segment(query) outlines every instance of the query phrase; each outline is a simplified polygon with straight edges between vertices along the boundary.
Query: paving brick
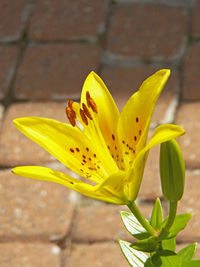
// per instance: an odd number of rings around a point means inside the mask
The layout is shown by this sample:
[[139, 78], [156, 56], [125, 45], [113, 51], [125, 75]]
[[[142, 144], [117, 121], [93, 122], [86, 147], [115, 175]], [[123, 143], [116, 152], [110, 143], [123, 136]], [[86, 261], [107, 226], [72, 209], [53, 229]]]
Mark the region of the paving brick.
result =
[[17, 59], [19, 52], [17, 47], [11, 46], [4, 46], [0, 47], [0, 70], [1, 68], [0, 77], [0, 99], [1, 101], [5, 97], [8, 92], [9, 87], [14, 73], [17, 61]]
[[0, 233], [0, 239], [6, 241], [19, 239], [24, 240], [53, 240], [63, 238], [69, 231], [74, 209], [73, 193], [72, 191], [65, 187], [54, 183], [43, 181], [39, 181], [14, 175], [9, 171], [0, 171], [0, 214], [1, 218]]
[[199, 141], [200, 125], [199, 121], [200, 113], [200, 102], [195, 102], [197, 103], [188, 103], [182, 104], [178, 110], [177, 115], [176, 124], [180, 125], [185, 129], [186, 133], [184, 136], [178, 139], [180, 143], [183, 153], [183, 155], [185, 159], [186, 165], [191, 168], [199, 168], [200, 166], [200, 145]]
[[51, 102], [47, 103], [38, 103], [32, 103], [14, 104], [6, 111], [2, 126], [2, 131], [0, 137], [0, 166], [15, 166], [24, 164], [26, 165], [43, 164], [47, 162], [56, 160], [48, 153], [38, 145], [25, 136], [18, 130], [17, 130], [12, 122], [12, 119], [27, 116], [37, 116], [50, 118], [59, 120], [60, 121], [67, 122], [65, 111], [66, 102], [60, 103], [55, 103]]
[[43, 1], [38, 1], [33, 15], [31, 20], [30, 27], [30, 36], [32, 39], [45, 40], [62, 40], [85, 39], [89, 39], [93, 38], [104, 30], [106, 14], [105, 8], [106, 4], [104, 0], [102, 2], [101, 0], [95, 1], [91, 0], [87, 1], [83, 0], [73, 1], [67, 0], [62, 0], [58, 2], [51, 0], [47, 0]]
[[1, 132], [2, 121], [4, 112], [4, 108], [3, 105], [0, 105], [0, 130]]
[[199, 18], [200, 14], [200, 1], [198, 0], [196, 0], [195, 5], [195, 7], [193, 13], [193, 35], [196, 37], [200, 37], [200, 27], [199, 22], [200, 22]]
[[[180, 251], [182, 249], [187, 246], [191, 244], [192, 243], [188, 244], [190, 243], [180, 243], [176, 245], [176, 252]], [[195, 259], [200, 259], [200, 245], [198, 242], [197, 246], [196, 251], [194, 258]]]
[[24, 100], [25, 99], [37, 100], [62, 99], [64, 100], [69, 97], [75, 98], [79, 98], [82, 86], [85, 79], [89, 72], [93, 70], [96, 71], [98, 66], [98, 60], [99, 51], [97, 45], [75, 44], [47, 44], [45, 45], [37, 45], [28, 47], [21, 65], [18, 70], [16, 81], [14, 87], [14, 95], [16, 99]]
[[113, 243], [110, 242], [106, 243], [86, 244], [76, 245], [72, 246], [72, 250], [71, 255], [67, 260], [65, 267], [75, 267], [73, 266], [90, 267], [94, 266], [97, 267], [114, 267], [129, 266], [128, 262], [127, 262], [122, 253], [117, 243]]
[[189, 243], [193, 242], [200, 241], [200, 234], [199, 230], [200, 226], [200, 193], [199, 189], [200, 185], [200, 172], [198, 171], [195, 171], [191, 172], [187, 172], [186, 175], [186, 182], [185, 191], [183, 197], [180, 202], [178, 209], [178, 213], [193, 213], [193, 217], [192, 218], [184, 230], [177, 236], [177, 240], [183, 242], [189, 242]]
[[199, 80], [200, 57], [200, 46], [199, 44], [195, 44], [197, 45], [192, 46], [186, 59], [184, 66], [183, 86], [183, 99], [190, 100], [200, 100]]
[[3, 267], [19, 266], [24, 267], [47, 267], [45, 266], [52, 267], [59, 267], [60, 265], [60, 248], [54, 245], [35, 243], [23, 243], [13, 242], [11, 243], [6, 243], [0, 244], [0, 249], [2, 252], [0, 255], [0, 266]]
[[25, 27], [25, 25], [27, 18], [29, 14], [30, 6], [30, 1], [25, 0], [21, 0], [13, 1], [12, 4], [9, 2], [5, 0], [1, 0], [0, 3], [0, 11], [1, 15], [0, 22], [0, 41], [5, 42], [7, 42], [19, 40]]
[[[134, 92], [138, 90], [144, 80], [158, 70], [158, 69], [152, 67], [144, 66], [138, 66], [136, 67], [104, 67], [102, 71], [102, 77], [112, 94], [120, 110], [122, 109], [128, 99]], [[161, 95], [156, 105], [155, 111], [152, 120], [155, 125], [162, 122], [169, 122], [172, 120], [176, 101], [177, 97], [177, 93], [179, 85], [178, 74], [176, 70], [172, 69], [171, 77], [168, 82]]]
[[[79, 208], [76, 213], [73, 224], [72, 231], [72, 239], [77, 241], [88, 242], [101, 241], [105, 241], [121, 239], [133, 241], [133, 237], [127, 232], [121, 220], [120, 213], [121, 210], [126, 211], [128, 210], [126, 206], [116, 206], [108, 204], [109, 205], [103, 204], [104, 205], [88, 206]], [[138, 206], [140, 207], [142, 213], [145, 217], [149, 218], [152, 210], [152, 205], [146, 205], [142, 204]]]
[[159, 161], [160, 147], [158, 146], [155, 147], [150, 150], [150, 151], [146, 166], [145, 167], [144, 174], [139, 193], [139, 197], [143, 199], [150, 200], [154, 200], [158, 197], [161, 197], [162, 195], [160, 182], [159, 165]]
[[[112, 53], [119, 55], [128, 56], [145, 60], [152, 59], [172, 58], [180, 56], [183, 52], [186, 43], [187, 21], [187, 14], [185, 9], [180, 7], [171, 7], [159, 5], [147, 4], [149, 5], [139, 4], [122, 6], [116, 8], [116, 9], [111, 20], [107, 43], [107, 50]], [[145, 24], [140, 22], [145, 18]]]
[[115, 2], [123, 4], [126, 3], [144, 3], [148, 4], [150, 3], [166, 5], [171, 6], [188, 7], [194, 7], [195, 0], [167, 0], [169, 1], [163, 0], [115, 0]]

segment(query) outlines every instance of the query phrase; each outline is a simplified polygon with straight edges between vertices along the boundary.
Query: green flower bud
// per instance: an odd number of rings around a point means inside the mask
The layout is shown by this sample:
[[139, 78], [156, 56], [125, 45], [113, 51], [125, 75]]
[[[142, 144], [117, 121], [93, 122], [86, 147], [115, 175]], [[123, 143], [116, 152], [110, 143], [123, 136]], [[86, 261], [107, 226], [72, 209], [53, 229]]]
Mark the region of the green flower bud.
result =
[[175, 140], [171, 140], [161, 144], [160, 153], [160, 172], [162, 191], [165, 198], [170, 201], [176, 201], [180, 200], [183, 194], [185, 181], [185, 166], [184, 161], [181, 150], [178, 144]]

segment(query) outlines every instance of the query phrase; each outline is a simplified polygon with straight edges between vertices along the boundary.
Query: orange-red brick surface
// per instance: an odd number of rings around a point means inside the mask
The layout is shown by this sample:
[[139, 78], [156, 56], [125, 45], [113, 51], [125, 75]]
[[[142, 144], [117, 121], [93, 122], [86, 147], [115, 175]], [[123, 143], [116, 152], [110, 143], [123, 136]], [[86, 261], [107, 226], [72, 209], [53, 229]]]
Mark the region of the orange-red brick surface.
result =
[[[156, 126], [162, 123], [175, 123], [184, 127], [187, 134], [179, 139], [187, 167], [185, 193], [178, 207], [179, 212], [193, 212], [194, 216], [186, 229], [177, 237], [178, 243], [177, 250], [194, 241], [200, 242], [200, 159], [200, 15], [200, 1], [186, 0], [125, 0], [96, 0], [54, 1], [20, 0], [11, 2], [3, 0], [0, 4], [0, 169], [0, 266], [6, 267], [17, 266], [41, 267], [45, 266], [60, 267], [89, 266], [97, 267], [128, 266], [117, 244], [117, 238], [133, 241], [132, 237], [126, 232], [120, 218], [119, 211], [127, 209], [89, 199], [57, 184], [14, 176], [10, 171], [12, 167], [22, 165], [43, 165], [73, 175], [71, 171], [57, 162], [52, 156], [20, 133], [11, 122], [14, 118], [26, 116], [37, 116], [53, 118], [67, 123], [65, 112], [67, 99], [79, 100], [83, 82], [89, 72], [94, 70], [103, 78], [121, 110], [126, 101], [139, 87], [144, 79], [160, 68], [169, 68], [173, 71], [171, 77], [159, 99], [152, 120], [150, 135], [152, 135]], [[159, 178], [159, 147], [155, 147], [150, 153], [138, 198], [138, 203], [144, 215], [149, 218], [153, 204], [157, 196], [161, 197], [165, 216], [167, 215], [167, 204], [162, 195]], [[198, 245], [197, 258], [200, 250]]]

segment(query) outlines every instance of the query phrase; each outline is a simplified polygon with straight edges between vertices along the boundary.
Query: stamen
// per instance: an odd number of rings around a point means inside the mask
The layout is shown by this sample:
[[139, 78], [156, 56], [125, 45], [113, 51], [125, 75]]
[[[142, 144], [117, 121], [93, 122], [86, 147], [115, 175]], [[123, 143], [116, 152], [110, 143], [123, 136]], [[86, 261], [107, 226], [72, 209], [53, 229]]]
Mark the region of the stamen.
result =
[[81, 108], [80, 110], [80, 115], [83, 121], [87, 126], [88, 124], [88, 120], [83, 110]]
[[66, 110], [66, 114], [67, 116], [69, 121], [73, 127], [76, 125], [76, 120], [75, 122], [76, 116], [76, 114], [74, 110], [70, 107], [66, 107], [65, 112]]
[[93, 112], [98, 113], [97, 106], [94, 100], [93, 101], [93, 97], [92, 99], [88, 90], [86, 93], [87, 106], [92, 108]]
[[95, 102], [91, 97], [89, 100], [89, 102], [91, 107], [93, 111], [93, 112], [98, 113], [97, 106]]
[[90, 104], [89, 99], [91, 98], [89, 92], [87, 90], [86, 94], [87, 106], [90, 107]]
[[84, 103], [82, 103], [83, 110], [86, 116], [91, 120], [93, 119], [88, 109]]
[[68, 101], [68, 105], [72, 110], [73, 108], [72, 109], [73, 101], [71, 100]]

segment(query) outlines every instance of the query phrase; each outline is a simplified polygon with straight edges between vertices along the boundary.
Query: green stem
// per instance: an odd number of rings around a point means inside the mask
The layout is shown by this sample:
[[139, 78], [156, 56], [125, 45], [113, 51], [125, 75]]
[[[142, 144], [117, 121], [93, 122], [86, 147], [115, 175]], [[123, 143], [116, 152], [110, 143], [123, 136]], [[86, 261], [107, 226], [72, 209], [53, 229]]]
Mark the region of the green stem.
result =
[[175, 201], [170, 201], [170, 207], [168, 220], [165, 226], [165, 229], [169, 230], [173, 223], [176, 216], [177, 206], [178, 201], [177, 203], [177, 201], [173, 202]]
[[131, 211], [140, 223], [146, 230], [151, 236], [156, 236], [156, 231], [154, 229], [149, 223], [146, 218], [143, 217], [143, 216], [134, 202], [133, 202], [128, 205], [127, 205]]

